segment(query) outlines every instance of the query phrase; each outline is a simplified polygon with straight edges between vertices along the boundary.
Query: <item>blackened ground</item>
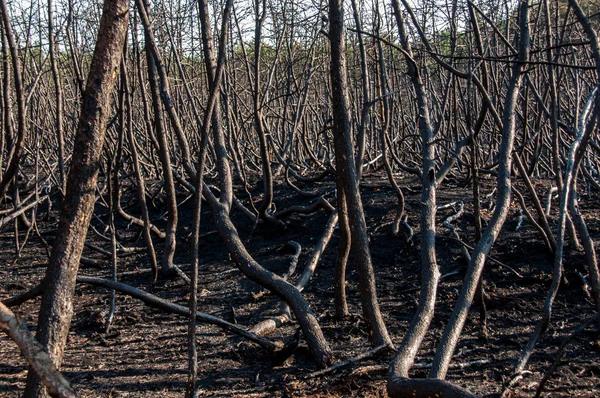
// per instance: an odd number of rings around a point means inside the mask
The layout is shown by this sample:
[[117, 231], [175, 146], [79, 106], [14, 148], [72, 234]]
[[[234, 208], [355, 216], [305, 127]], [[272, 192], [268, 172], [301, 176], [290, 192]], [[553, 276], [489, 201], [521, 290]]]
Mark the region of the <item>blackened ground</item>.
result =
[[[148, 307], [129, 297], [118, 294], [116, 318], [108, 335], [101, 333], [110, 293], [104, 289], [83, 285], [76, 287], [75, 314], [62, 370], [83, 397], [182, 397], [187, 373], [187, 319]], [[551, 281], [552, 262], [533, 226], [526, 220], [517, 232], [519, 208], [515, 202], [499, 239], [490, 255], [518, 272], [489, 262], [484, 273], [487, 299], [489, 340], [479, 340], [479, 312], [474, 306], [453, 359], [453, 364], [447, 379], [480, 395], [498, 394], [510, 376], [521, 351], [541, 315], [543, 302]], [[197, 328], [201, 396], [321, 396], [385, 396], [386, 368], [392, 354], [367, 359], [346, 370], [307, 380], [306, 375], [315, 370], [304, 341], [284, 366], [272, 367], [269, 355], [259, 347], [210, 325], [199, 324]], [[415, 233], [411, 244], [404, 235], [394, 237], [391, 224], [396, 214], [396, 199], [385, 178], [367, 175], [361, 189], [371, 239], [370, 246], [376, 272], [380, 305], [394, 342], [399, 345], [416, 308], [420, 278], [418, 212], [419, 206], [419, 182], [409, 178], [401, 181], [407, 201], [408, 220]], [[234, 266], [213, 227], [211, 217], [205, 205], [202, 222], [199, 309], [250, 328], [276, 312], [279, 304], [273, 296], [252, 297], [261, 289], [243, 276]], [[338, 361], [351, 358], [371, 348], [362, 319], [356, 273], [350, 259], [348, 278], [349, 303], [353, 317], [341, 323], [333, 320], [333, 279], [338, 240], [336, 233], [320, 262], [316, 272], [304, 293], [318, 318]], [[562, 287], [557, 298], [551, 323], [530, 361], [529, 372], [511, 396], [532, 396], [542, 375], [551, 364], [562, 340], [594, 313], [594, 305], [585, 294], [577, 272], [586, 275], [584, 254], [568, 249], [564, 264], [569, 284]], [[323, 210], [310, 215], [295, 214], [284, 220], [288, 227], [285, 232], [262, 225], [254, 226], [236, 209], [231, 215], [251, 254], [266, 268], [283, 275], [286, 271], [293, 251], [284, 245], [291, 239], [303, 246], [296, 275], [301, 273], [329, 217]], [[547, 385], [545, 396], [568, 397], [594, 397], [600, 395], [600, 335], [596, 323], [571, 341], [557, 370]], [[425, 377], [434, 352], [459, 291], [466, 264], [458, 243], [441, 223], [455, 211], [451, 207], [438, 213], [438, 259], [442, 274], [449, 274], [440, 284], [435, 318], [419, 355], [413, 377]], [[47, 259], [42, 241], [32, 234], [18, 259], [15, 253], [14, 234], [5, 228], [0, 237], [0, 298], [10, 297], [37, 284], [42, 276]], [[0, 338], [0, 397], [18, 397], [23, 391], [27, 368], [14, 343], [4, 336]], [[439, 190], [438, 205], [464, 200], [466, 212], [456, 223], [461, 239], [473, 246], [474, 231], [470, 188], [448, 183]], [[184, 271], [189, 271], [191, 199], [180, 206], [180, 224], [176, 261]], [[594, 193], [581, 195], [581, 208], [593, 238], [600, 240], [600, 202]], [[160, 280], [153, 293], [186, 306], [188, 288], [181, 279]], [[277, 209], [311, 203], [282, 184], [275, 187]], [[109, 259], [86, 247], [84, 256], [102, 261], [106, 265], [96, 268], [81, 266], [80, 274], [110, 277]], [[148, 269], [147, 257], [143, 252], [118, 259], [120, 272]], [[121, 222], [118, 226], [123, 246], [144, 246], [138, 228]], [[14, 309], [35, 331], [39, 298]], [[47, 221], [39, 220], [43, 238], [51, 241], [59, 215], [53, 212]], [[149, 287], [149, 273], [122, 277], [121, 281], [145, 290]], [[305, 187], [331, 193], [326, 197], [335, 205], [331, 192], [335, 184], [331, 179]], [[296, 326], [290, 323], [268, 337], [284, 340], [294, 334]], [[98, 205], [94, 227], [103, 234], [106, 209]], [[90, 228], [87, 241], [109, 250], [109, 244]], [[162, 204], [156, 199], [153, 211], [156, 224], [164, 227]], [[492, 214], [488, 198], [483, 202], [485, 220]], [[551, 181], [538, 181], [539, 194], [544, 193]], [[136, 196], [124, 188], [124, 207], [128, 206], [127, 198]], [[483, 195], [490, 193], [493, 180], [483, 186]], [[248, 196], [240, 189], [239, 198], [248, 205]], [[135, 203], [127, 211], [139, 215]], [[180, 192], [180, 202], [186, 198], [186, 192]], [[160, 255], [161, 244], [157, 239], [155, 243]], [[550, 217], [555, 228], [556, 213]]]

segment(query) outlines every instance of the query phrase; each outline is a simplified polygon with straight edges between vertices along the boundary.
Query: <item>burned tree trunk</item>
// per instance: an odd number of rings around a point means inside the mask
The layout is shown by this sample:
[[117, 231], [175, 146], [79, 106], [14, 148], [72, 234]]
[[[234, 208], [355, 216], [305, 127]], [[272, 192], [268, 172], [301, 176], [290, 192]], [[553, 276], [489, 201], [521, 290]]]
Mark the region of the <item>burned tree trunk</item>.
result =
[[[95, 201], [95, 191], [101, 152], [104, 141], [106, 125], [110, 111], [111, 96], [117, 75], [128, 24], [128, 2], [123, 0], [105, 0], [96, 47], [92, 60], [75, 141], [72, 162], [67, 182], [67, 188], [56, 238], [44, 281], [44, 288], [37, 332], [37, 338], [48, 351], [56, 366], [60, 365], [65, 347], [73, 309], [72, 301], [78, 267]], [[25, 397], [37, 397], [43, 395], [43, 387], [38, 377], [30, 369], [25, 393]]]
[[384, 345], [393, 346], [385, 325], [378, 305], [373, 267], [369, 247], [369, 243], [361, 198], [359, 191], [359, 183], [354, 160], [350, 121], [348, 111], [346, 67], [344, 48], [343, 0], [329, 0], [329, 20], [330, 24], [329, 35], [331, 46], [331, 62], [330, 69], [332, 88], [332, 109], [334, 124], [333, 129], [336, 160], [337, 184], [338, 193], [343, 191], [346, 198], [348, 213], [348, 219], [351, 231], [351, 244], [358, 271], [363, 310], [371, 331], [370, 335], [374, 345]]
[[[25, 108], [25, 99], [21, 74], [19, 53], [11, 26], [9, 18], [6, 0], [0, 1], [0, 11], [4, 28], [4, 33], [10, 53], [12, 64], [12, 68], [15, 90], [15, 95], [17, 102], [17, 120], [18, 122], [17, 135], [11, 144], [7, 160], [8, 163], [5, 171], [0, 180], [0, 200], [5, 195], [9, 184], [13, 179], [16, 174], [21, 157], [25, 144], [26, 123]], [[7, 111], [5, 114], [5, 123], [8, 128], [10, 125], [10, 115]], [[5, 97], [8, 99], [9, 86], [4, 86]], [[7, 76], [5, 76], [5, 82], [9, 81]], [[6, 61], [5, 66], [9, 65]]]
[[472, 254], [459, 298], [452, 315], [439, 344], [430, 374], [431, 378], [445, 378], [454, 350], [457, 345], [482, 274], [486, 258], [491, 248], [498, 236], [508, 214], [511, 198], [511, 156], [515, 139], [516, 108], [519, 92], [526, 64], [528, 60], [530, 43], [528, 19], [529, 13], [529, 0], [524, 0], [520, 2], [519, 13], [519, 24], [520, 30], [518, 60], [514, 63], [505, 101], [502, 119], [502, 141], [499, 150], [499, 162], [497, 182], [498, 190], [496, 207], [490, 220]]
[[[401, 43], [403, 49], [409, 75], [416, 93], [418, 108], [418, 125], [423, 147], [421, 206], [421, 241], [422, 285], [419, 300], [419, 305], [406, 335], [391, 366], [392, 370], [390, 376], [407, 378], [415, 357], [433, 318], [440, 273], [436, 258], [436, 249], [435, 245], [436, 227], [435, 223], [436, 207], [435, 151], [434, 136], [429, 113], [428, 99], [418, 66], [414, 60], [411, 45], [407, 34], [404, 20], [402, 16], [398, 0], [393, 0], [393, 6]], [[390, 383], [387, 390], [390, 391]]]

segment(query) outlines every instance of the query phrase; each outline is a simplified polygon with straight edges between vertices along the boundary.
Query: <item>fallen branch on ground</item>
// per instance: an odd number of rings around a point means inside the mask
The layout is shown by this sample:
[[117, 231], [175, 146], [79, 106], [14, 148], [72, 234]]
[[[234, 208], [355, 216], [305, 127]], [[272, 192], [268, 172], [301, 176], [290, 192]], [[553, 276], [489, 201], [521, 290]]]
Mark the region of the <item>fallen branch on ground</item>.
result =
[[0, 327], [18, 346], [21, 352], [48, 390], [49, 394], [53, 397], [68, 398], [77, 397], [77, 395], [68, 382], [56, 368], [53, 363], [49, 355], [31, 333], [23, 322], [19, 320], [11, 310], [0, 302]]
[[[352, 376], [375, 372], [385, 372], [389, 371], [389, 365], [370, 365], [357, 368], [350, 373], [350, 376]], [[485, 360], [477, 360], [468, 362], [458, 363], [453, 363], [450, 365], [450, 369], [462, 369], [474, 366], [479, 366], [489, 364], [493, 362], [487, 359]], [[415, 363], [410, 369], [429, 369], [432, 367], [432, 363]]]
[[[118, 291], [140, 300], [149, 306], [160, 309], [164, 311], [184, 316], [189, 316], [189, 308], [174, 303], [126, 284], [120, 282], [89, 276], [77, 276], [77, 283], [84, 283], [104, 287]], [[256, 343], [271, 352], [280, 348], [280, 344], [274, 342], [250, 332], [236, 325], [214, 316], [198, 311], [195, 316], [197, 320], [218, 326], [229, 331]]]

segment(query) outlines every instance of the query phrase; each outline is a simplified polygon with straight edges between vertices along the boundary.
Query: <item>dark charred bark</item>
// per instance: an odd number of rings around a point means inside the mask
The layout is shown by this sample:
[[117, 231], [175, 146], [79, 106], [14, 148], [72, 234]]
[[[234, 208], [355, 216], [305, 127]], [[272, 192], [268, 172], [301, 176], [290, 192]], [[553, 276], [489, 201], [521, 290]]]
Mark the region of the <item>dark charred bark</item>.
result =
[[58, 162], [61, 190], [65, 192], [66, 177], [65, 164], [65, 156], [63, 124], [63, 109], [62, 86], [56, 60], [53, 23], [53, 4], [52, 0], [48, 0], [48, 16], [49, 48], [52, 74], [54, 82], [55, 88], [56, 121], [55, 121], [58, 146]]
[[[10, 22], [6, 0], [0, 0], [0, 11], [4, 28], [4, 33], [10, 53], [17, 106], [17, 134], [10, 147], [7, 159], [8, 165], [0, 181], [0, 199], [3, 199], [9, 185], [16, 174], [25, 144], [26, 125], [25, 104], [25, 99], [21, 74], [21, 68], [19, 54]], [[10, 114], [5, 113], [5, 124], [10, 123]], [[8, 95], [9, 86], [4, 87], [5, 96]], [[4, 81], [7, 81], [7, 76]]]
[[374, 345], [387, 345], [393, 348], [393, 344], [389, 336], [378, 305], [373, 266], [370, 254], [369, 244], [362, 203], [359, 191], [359, 182], [354, 159], [351, 131], [348, 108], [346, 68], [344, 40], [343, 9], [343, 0], [329, 0], [329, 37], [331, 45], [331, 65], [330, 69], [332, 89], [332, 110], [334, 122], [333, 129], [335, 152], [336, 158], [337, 186], [338, 192], [343, 191], [346, 197], [348, 216], [351, 233], [351, 244], [358, 271], [363, 310], [365, 317], [370, 328], [370, 336]]
[[[211, 122], [213, 137], [213, 148], [216, 156], [217, 170], [219, 174], [221, 194], [219, 198], [220, 202], [225, 205], [229, 212], [233, 201], [233, 188], [231, 182], [231, 172], [229, 164], [225, 137], [221, 117], [220, 119], [221, 109], [220, 102], [216, 101], [214, 108]], [[214, 49], [214, 42], [211, 29], [210, 17], [208, 10], [208, 2], [205, 0], [200, 0], [198, 3], [201, 28], [203, 53], [207, 74], [207, 79], [209, 90], [212, 90], [215, 83], [215, 76], [217, 65]]]
[[394, 15], [398, 26], [399, 35], [410, 78], [416, 93], [417, 101], [418, 125], [423, 147], [422, 168], [421, 215], [420, 223], [421, 227], [421, 243], [422, 283], [419, 299], [419, 304], [407, 333], [391, 365], [390, 377], [388, 381], [388, 392], [398, 377], [408, 378], [408, 372], [412, 366], [416, 355], [428, 329], [434, 313], [440, 273], [436, 258], [435, 239], [436, 230], [435, 217], [437, 209], [436, 204], [436, 187], [433, 133], [428, 106], [428, 99], [418, 66], [414, 60], [410, 43], [398, 0], [393, 0]]
[[166, 236], [161, 264], [163, 273], [167, 276], [175, 275], [176, 271], [173, 261], [176, 248], [176, 235], [178, 220], [178, 212], [175, 188], [172, 168], [171, 163], [171, 157], [167, 134], [164, 123], [163, 112], [161, 104], [156, 64], [156, 59], [151, 48], [152, 38], [150, 34], [150, 26], [147, 20], [146, 7], [141, 0], [136, 1], [138, 11], [143, 20], [145, 16], [146, 18], [144, 25], [148, 71], [148, 78], [150, 85], [150, 92], [153, 106], [156, 137], [157, 138], [159, 155], [164, 180], [168, 211], [167, 218]]
[[265, 269], [253, 259], [244, 246], [235, 227], [229, 217], [227, 209], [212, 193], [208, 187], [203, 185], [203, 195], [207, 200], [211, 208], [215, 225], [233, 260], [241, 271], [251, 280], [268, 289], [287, 303], [293, 311], [300, 325], [314, 359], [319, 368], [324, 368], [331, 362], [332, 354], [315, 316], [298, 289], [277, 275]]
[[524, 0], [520, 2], [519, 13], [519, 45], [518, 62], [514, 63], [505, 101], [502, 119], [502, 141], [499, 150], [499, 161], [497, 182], [498, 190], [495, 210], [488, 224], [474, 250], [463, 282], [463, 286], [457, 303], [439, 344], [429, 378], [445, 378], [454, 350], [457, 345], [482, 274], [486, 257], [499, 234], [507, 215], [511, 201], [511, 157], [515, 135], [516, 105], [525, 67], [529, 56], [530, 39], [529, 34], [529, 0]]
[[[58, 230], [44, 281], [44, 290], [38, 324], [37, 339], [48, 351], [55, 365], [59, 366], [62, 360], [73, 310], [72, 302], [79, 262], [93, 209], [100, 156], [104, 140], [107, 120], [110, 113], [110, 102], [118, 70], [127, 29], [129, 2], [122, 0], [105, 0], [97, 42], [91, 64], [83, 100], [70, 171], [67, 182], [67, 189], [62, 208]], [[43, 394], [43, 388], [38, 377], [30, 370], [28, 377], [25, 397], [37, 397]]]

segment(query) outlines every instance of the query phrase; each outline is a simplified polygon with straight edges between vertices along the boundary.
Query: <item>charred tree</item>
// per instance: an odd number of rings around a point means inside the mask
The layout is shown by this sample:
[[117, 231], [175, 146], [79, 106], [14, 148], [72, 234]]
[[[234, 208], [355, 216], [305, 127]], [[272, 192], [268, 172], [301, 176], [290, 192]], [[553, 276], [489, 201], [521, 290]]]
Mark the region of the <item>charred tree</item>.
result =
[[[93, 210], [100, 157], [104, 141], [107, 120], [111, 111], [110, 102], [118, 71], [128, 24], [129, 2], [122, 0], [105, 0], [97, 41], [83, 99], [71, 166], [68, 177], [66, 194], [62, 207], [58, 230], [44, 280], [44, 290], [38, 323], [37, 338], [50, 355], [57, 368], [61, 363], [73, 311], [73, 296], [80, 259]], [[43, 386], [34, 372], [29, 371], [25, 397], [37, 397], [43, 395]]]
[[329, 36], [331, 48], [331, 60], [330, 69], [332, 92], [333, 129], [337, 177], [336, 181], [338, 192], [343, 192], [346, 199], [349, 225], [351, 232], [351, 245], [359, 275], [360, 289], [364, 314], [371, 330], [370, 336], [375, 346], [386, 345], [393, 347], [380, 311], [377, 296], [374, 271], [369, 248], [369, 243], [361, 198], [359, 190], [359, 180], [356, 169], [348, 108], [347, 86], [343, 8], [343, 0], [329, 0]]

